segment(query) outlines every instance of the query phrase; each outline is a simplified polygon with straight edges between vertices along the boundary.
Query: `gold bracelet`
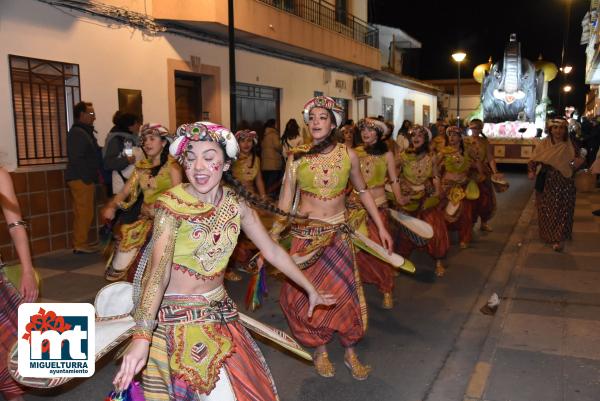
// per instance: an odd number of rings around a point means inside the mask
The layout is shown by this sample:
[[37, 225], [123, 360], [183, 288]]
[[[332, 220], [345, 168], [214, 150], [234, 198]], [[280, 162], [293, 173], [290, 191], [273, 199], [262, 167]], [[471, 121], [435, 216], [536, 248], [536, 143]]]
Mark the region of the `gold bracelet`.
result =
[[23, 226], [26, 228], [27, 228], [27, 224], [26, 222], [22, 220], [20, 220], [10, 223], [7, 225], [9, 230], [18, 226]]
[[281, 224], [285, 224], [287, 223], [289, 219], [288, 216], [284, 216], [282, 215], [276, 214], [274, 218], [274, 222], [280, 223]]

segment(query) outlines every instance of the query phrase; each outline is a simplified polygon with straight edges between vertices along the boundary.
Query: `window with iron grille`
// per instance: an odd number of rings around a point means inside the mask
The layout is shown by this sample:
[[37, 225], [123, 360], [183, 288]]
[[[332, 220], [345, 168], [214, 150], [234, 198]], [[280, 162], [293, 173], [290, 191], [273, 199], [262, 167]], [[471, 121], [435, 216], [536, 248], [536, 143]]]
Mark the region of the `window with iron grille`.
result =
[[67, 162], [66, 136], [69, 128], [73, 122], [73, 105], [80, 101], [80, 89], [79, 66], [74, 64], [9, 55], [9, 59], [17, 151], [18, 166], [47, 165]]
[[388, 121], [393, 122], [394, 120], [394, 100], [393, 98], [389, 98], [383, 97], [382, 100], [382, 113], [385, 121]]

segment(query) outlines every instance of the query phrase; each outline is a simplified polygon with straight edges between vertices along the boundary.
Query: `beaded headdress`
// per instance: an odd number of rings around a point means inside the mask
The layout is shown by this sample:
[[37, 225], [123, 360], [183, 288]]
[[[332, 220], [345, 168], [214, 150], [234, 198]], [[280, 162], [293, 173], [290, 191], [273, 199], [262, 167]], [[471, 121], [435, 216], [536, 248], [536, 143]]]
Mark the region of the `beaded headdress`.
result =
[[342, 123], [343, 116], [344, 110], [336, 103], [334, 99], [326, 96], [318, 96], [309, 100], [304, 106], [303, 111], [303, 116], [304, 120], [308, 125], [309, 119], [309, 114], [312, 109], [316, 107], [323, 108], [331, 111], [335, 117], [336, 123], [336, 127], [339, 127]]
[[258, 143], [258, 139], [256, 131], [248, 130], [250, 129], [246, 129], [244, 130], [240, 130], [235, 133], [235, 137], [238, 141], [243, 140], [248, 138], [252, 139], [252, 140], [255, 145]]
[[147, 123], [142, 125], [140, 129], [140, 135], [142, 138], [147, 135], [156, 135], [162, 137], [160, 138], [165, 138], [171, 142], [173, 140], [173, 136], [164, 126], [159, 123]]
[[455, 125], [450, 125], [452, 126], [447, 127], [446, 131], [446, 135], [450, 135], [452, 133], [456, 133], [462, 136], [463, 132], [463, 130]]
[[233, 133], [225, 127], [211, 122], [202, 121], [182, 125], [178, 128], [176, 133], [177, 137], [170, 146], [169, 150], [171, 155], [181, 161], [184, 154], [190, 141], [209, 141], [216, 142], [221, 145], [227, 157], [233, 160], [237, 159], [239, 152], [239, 145]]
[[548, 128], [552, 127], [553, 126], [563, 126], [568, 127], [568, 122], [565, 118], [561, 117], [555, 117], [548, 120]]
[[423, 135], [427, 137], [430, 142], [432, 139], [432, 134], [430, 130], [428, 128], [417, 124], [410, 128], [408, 132], [408, 136], [411, 137], [420, 132], [424, 134]]
[[372, 118], [363, 118], [358, 123], [358, 127], [361, 131], [365, 128], [373, 129], [377, 132], [380, 137], [387, 135], [389, 133], [389, 129], [387, 125], [383, 122], [379, 120]]

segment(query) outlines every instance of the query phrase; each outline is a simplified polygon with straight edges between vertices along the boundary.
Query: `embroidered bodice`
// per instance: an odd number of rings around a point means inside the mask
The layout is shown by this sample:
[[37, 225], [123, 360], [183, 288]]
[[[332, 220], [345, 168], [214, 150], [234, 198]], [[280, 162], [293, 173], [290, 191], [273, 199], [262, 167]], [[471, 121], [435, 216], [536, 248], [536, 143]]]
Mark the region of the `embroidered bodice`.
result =
[[254, 156], [253, 163], [250, 167], [250, 162], [252, 161], [252, 157], [243, 157], [239, 156], [241, 157], [233, 163], [232, 169], [232, 173], [235, 178], [239, 181], [245, 184], [250, 182], [252, 185], [257, 176], [260, 171], [260, 160], [258, 156]]
[[401, 165], [401, 172], [403, 179], [412, 185], [422, 185], [433, 176], [433, 166], [434, 160], [432, 154], [428, 153], [420, 155], [410, 152], [404, 152], [400, 155]]
[[483, 162], [484, 163], [488, 162], [489, 160], [488, 152], [489, 144], [488, 140], [484, 138], [480, 138], [476, 139], [472, 137], [467, 137], [464, 141], [466, 149], [474, 160]]
[[173, 268], [185, 271], [198, 279], [207, 278], [212, 278], [224, 272], [230, 257], [236, 245], [241, 226], [239, 204], [238, 197], [231, 188], [224, 186], [221, 200], [218, 206], [202, 202], [186, 191], [186, 184], [181, 184], [164, 193], [157, 202], [156, 208], [162, 210], [173, 217], [178, 221], [178, 228], [176, 233], [172, 263]]
[[130, 193], [126, 200], [122, 202], [121, 208], [127, 209], [132, 206], [138, 199], [140, 192], [143, 193], [143, 202], [147, 205], [153, 205], [161, 194], [174, 186], [171, 177], [171, 169], [174, 164], [177, 163], [175, 159], [168, 155], [168, 160], [160, 169], [156, 176], [151, 176], [152, 163], [147, 159], [141, 160], [135, 164], [135, 168], [131, 176], [128, 180], [130, 184]]
[[332, 199], [344, 193], [350, 175], [351, 165], [350, 158], [346, 146], [342, 144], [337, 144], [331, 152], [324, 154], [308, 154], [300, 158], [297, 162], [297, 180], [300, 190], [304, 193], [322, 199]]
[[387, 163], [385, 154], [379, 155], [372, 155], [367, 153], [363, 146], [360, 146], [355, 149], [360, 161], [360, 170], [368, 188], [373, 188], [383, 186], [387, 175]]
[[441, 152], [443, 156], [443, 165], [446, 171], [451, 173], [460, 174], [465, 174], [471, 166], [472, 162], [471, 158], [466, 151], [462, 153], [454, 148], [448, 146], [444, 148]]

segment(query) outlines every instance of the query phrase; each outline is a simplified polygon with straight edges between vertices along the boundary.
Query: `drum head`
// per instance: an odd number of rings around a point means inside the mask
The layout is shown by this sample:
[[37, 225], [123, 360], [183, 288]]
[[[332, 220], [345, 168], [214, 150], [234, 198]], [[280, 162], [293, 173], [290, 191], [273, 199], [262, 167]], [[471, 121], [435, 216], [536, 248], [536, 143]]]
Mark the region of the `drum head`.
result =
[[97, 294], [94, 303], [96, 310], [97, 317], [106, 317], [117, 316], [130, 313], [133, 309], [133, 285], [128, 282], [117, 282], [103, 287]]

